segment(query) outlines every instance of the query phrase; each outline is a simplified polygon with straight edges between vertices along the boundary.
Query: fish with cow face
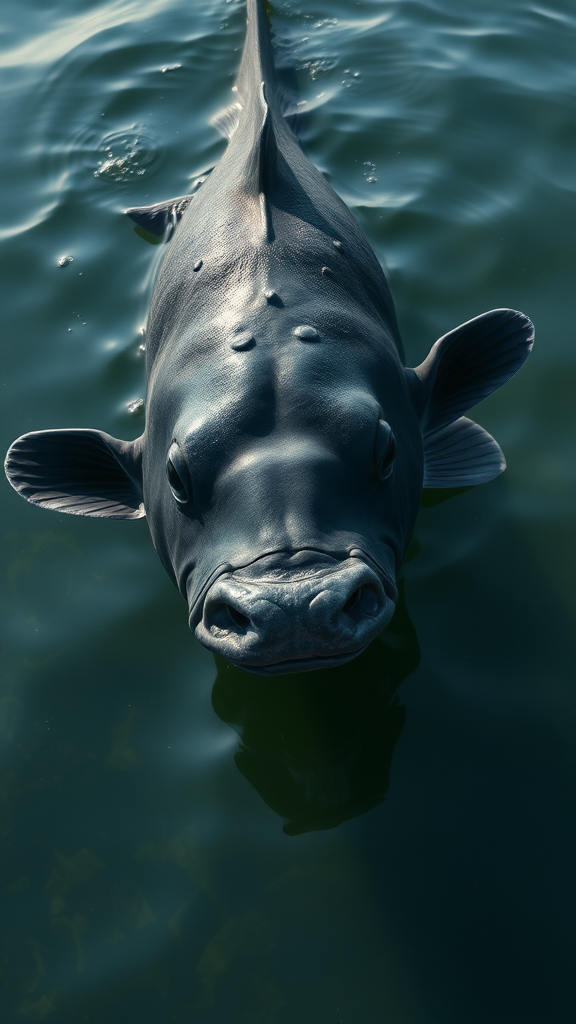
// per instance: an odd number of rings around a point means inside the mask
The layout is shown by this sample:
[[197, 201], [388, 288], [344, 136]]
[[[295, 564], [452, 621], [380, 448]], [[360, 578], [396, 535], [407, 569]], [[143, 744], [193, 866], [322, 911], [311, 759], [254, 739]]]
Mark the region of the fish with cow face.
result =
[[391, 619], [397, 596], [395, 580], [412, 532], [423, 488], [464, 487], [494, 479], [506, 466], [496, 440], [463, 414], [511, 377], [527, 357], [533, 342], [533, 327], [525, 315], [505, 308], [485, 313], [441, 337], [419, 368], [407, 370], [392, 300], [381, 266], [353, 215], [305, 156], [290, 125], [286, 99], [278, 85], [263, 2], [248, 0], [247, 36], [232, 105], [217, 121], [229, 141], [222, 159], [195, 194], [127, 212], [143, 230], [170, 241], [154, 288], [147, 330], [146, 432], [132, 443], [92, 429], [38, 431], [21, 436], [8, 451], [5, 470], [13, 487], [31, 503], [66, 513], [121, 519], [148, 518], [152, 539], [166, 569], [188, 602], [190, 626], [202, 644], [248, 671], [271, 674], [338, 665], [360, 653]]

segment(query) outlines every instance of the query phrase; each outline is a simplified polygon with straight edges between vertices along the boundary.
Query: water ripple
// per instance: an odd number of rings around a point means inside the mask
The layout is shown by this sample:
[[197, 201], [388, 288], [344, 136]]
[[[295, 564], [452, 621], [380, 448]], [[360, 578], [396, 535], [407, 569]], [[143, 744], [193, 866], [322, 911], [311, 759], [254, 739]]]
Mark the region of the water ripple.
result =
[[134, 124], [125, 130], [112, 133], [104, 138], [97, 148], [98, 166], [94, 173], [94, 177], [109, 183], [126, 183], [135, 178], [145, 176], [149, 179], [162, 162], [162, 151], [160, 143], [153, 135], [142, 126]]

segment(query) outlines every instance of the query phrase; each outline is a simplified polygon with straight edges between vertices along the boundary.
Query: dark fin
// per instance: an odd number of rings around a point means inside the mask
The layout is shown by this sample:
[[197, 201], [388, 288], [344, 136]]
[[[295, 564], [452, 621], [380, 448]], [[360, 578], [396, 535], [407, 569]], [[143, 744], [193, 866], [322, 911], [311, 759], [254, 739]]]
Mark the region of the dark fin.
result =
[[437, 430], [471, 408], [505, 383], [521, 367], [531, 350], [534, 338], [534, 329], [530, 320], [520, 312], [508, 309], [497, 309], [478, 316], [445, 335], [436, 342], [425, 361], [414, 371], [423, 386], [420, 397], [423, 415], [422, 433]]
[[118, 519], [138, 519], [146, 515], [142, 501], [141, 476], [141, 441], [127, 442], [116, 439], [101, 431], [89, 429], [33, 431], [18, 438], [9, 449], [5, 463], [6, 474], [10, 483], [19, 494], [31, 503], [63, 513]]
[[502, 473], [506, 467], [505, 458], [497, 442], [478, 424], [465, 417], [461, 417], [439, 429], [424, 434], [423, 440], [424, 454], [424, 488], [465, 488], [490, 481]]
[[[153, 243], [169, 240], [177, 224], [185, 212], [196, 193], [211, 172], [212, 168], [196, 179], [189, 194], [149, 206], [129, 208], [124, 212], [138, 225], [140, 236]], [[146, 239], [146, 234], [152, 237]]]
[[193, 195], [187, 195], [149, 206], [130, 208], [124, 212], [145, 232], [158, 241], [166, 241], [171, 235], [174, 228], [191, 202]]

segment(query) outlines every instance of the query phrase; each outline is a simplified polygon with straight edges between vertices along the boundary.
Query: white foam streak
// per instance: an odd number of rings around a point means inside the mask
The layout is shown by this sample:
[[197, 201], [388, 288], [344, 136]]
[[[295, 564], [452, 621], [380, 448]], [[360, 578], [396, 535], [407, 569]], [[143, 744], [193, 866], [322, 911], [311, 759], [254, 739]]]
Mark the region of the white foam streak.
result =
[[148, 3], [137, 0], [115, 0], [112, 3], [74, 17], [61, 19], [54, 28], [30, 39], [19, 47], [0, 55], [0, 67], [14, 67], [30, 64], [49, 64], [59, 59], [101, 31], [117, 27], [127, 22], [145, 21], [151, 16], [152, 10], [156, 11], [159, 7], [170, 5], [171, 0], [152, 0]]
[[11, 225], [4, 228], [0, 228], [0, 241], [6, 241], [33, 229], [43, 222], [47, 220], [59, 204], [59, 198], [55, 198], [44, 205], [41, 209], [32, 211], [30, 209], [22, 211], [26, 218], [15, 225]]

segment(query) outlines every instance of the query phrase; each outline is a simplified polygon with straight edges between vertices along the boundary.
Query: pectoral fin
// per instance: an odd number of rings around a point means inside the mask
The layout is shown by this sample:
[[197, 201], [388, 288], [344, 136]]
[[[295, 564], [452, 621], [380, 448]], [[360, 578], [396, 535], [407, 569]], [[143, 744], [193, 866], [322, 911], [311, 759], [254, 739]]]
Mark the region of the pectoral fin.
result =
[[506, 467], [505, 458], [496, 441], [482, 427], [461, 415], [500, 387], [519, 369], [532, 349], [534, 334], [533, 324], [524, 314], [510, 309], [496, 309], [481, 315], [445, 335], [435, 343], [425, 361], [413, 371], [407, 371], [407, 379], [421, 423], [424, 454], [424, 488], [463, 488], [486, 482], [498, 476]]
[[141, 439], [131, 442], [119, 440], [101, 431], [88, 429], [38, 431], [23, 435], [12, 444], [6, 458], [5, 469], [9, 482], [19, 494], [32, 504], [70, 514], [117, 519], [137, 519], [145, 515], [142, 499], [141, 464]]
[[497, 309], [483, 314], [454, 329], [436, 342], [425, 361], [414, 371], [421, 384], [420, 399], [422, 403], [422, 429], [424, 434], [437, 430], [471, 408], [505, 383], [522, 365], [532, 348], [534, 331], [531, 321], [522, 313], [508, 309]]
[[490, 481], [502, 473], [507, 466], [503, 453], [494, 438], [478, 424], [465, 417], [461, 417], [438, 429], [425, 433], [423, 437], [424, 457], [424, 488], [455, 488], [472, 486]]
[[160, 241], [168, 240], [175, 226], [181, 218], [193, 197], [192, 194], [175, 198], [165, 202], [143, 207], [127, 208], [126, 213], [135, 223], [155, 240]]
[[166, 241], [170, 238], [175, 227], [187, 209], [190, 203], [210, 172], [210, 170], [196, 180], [190, 194], [173, 198], [167, 201], [143, 207], [128, 208], [125, 212], [136, 224], [138, 233], [143, 237], [153, 236], [147, 240], [154, 242]]

